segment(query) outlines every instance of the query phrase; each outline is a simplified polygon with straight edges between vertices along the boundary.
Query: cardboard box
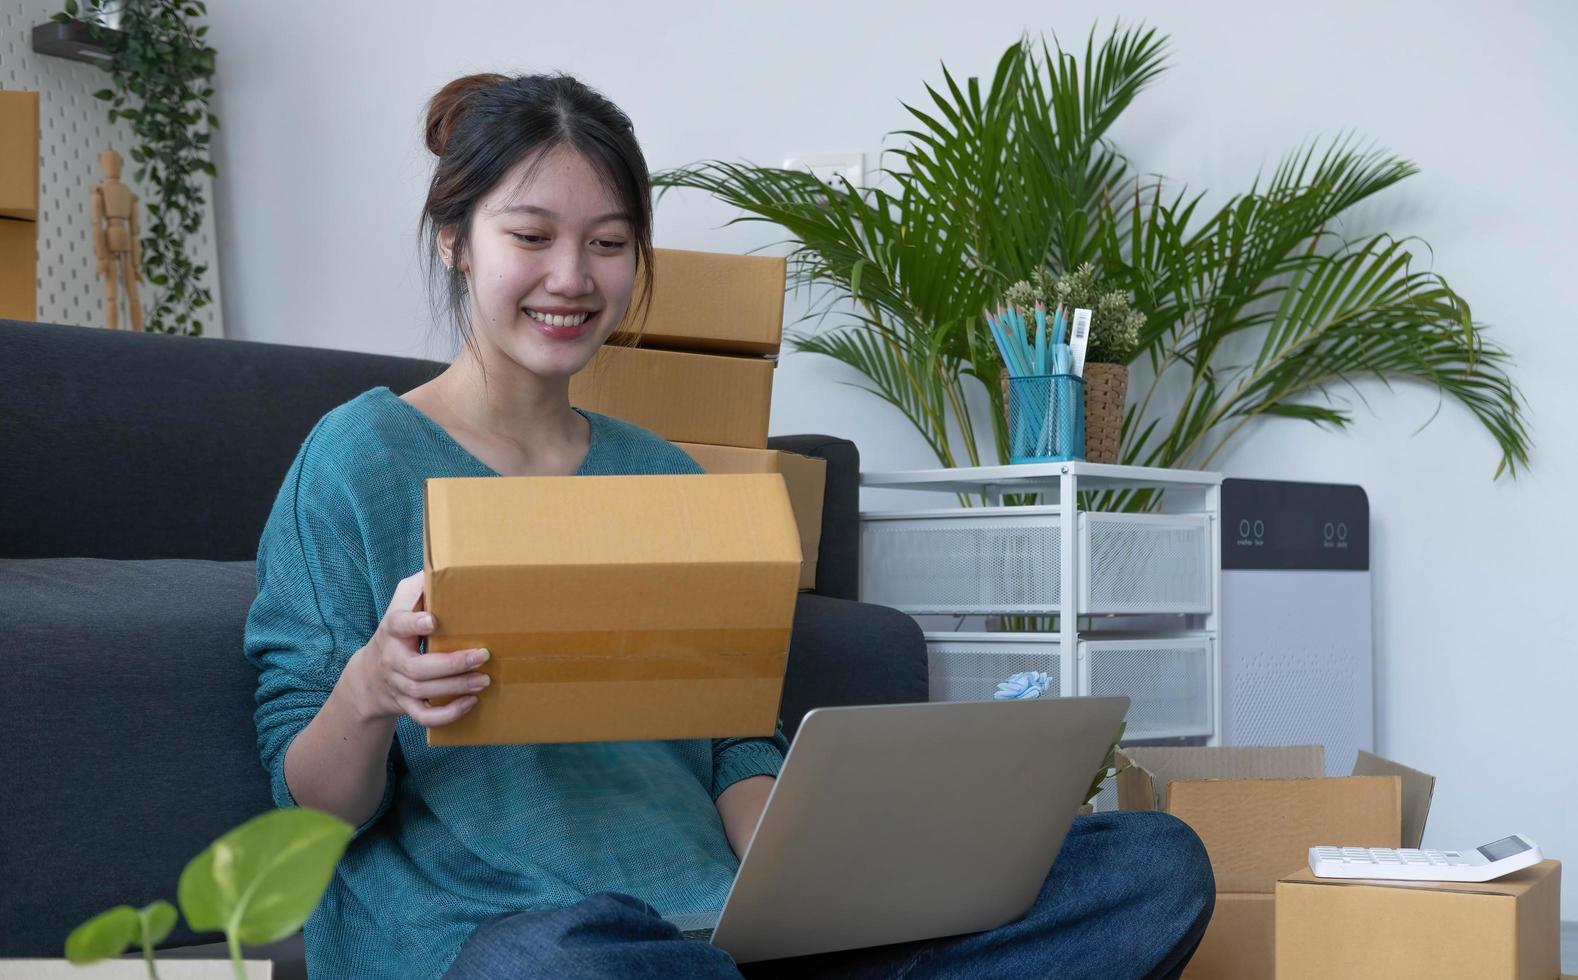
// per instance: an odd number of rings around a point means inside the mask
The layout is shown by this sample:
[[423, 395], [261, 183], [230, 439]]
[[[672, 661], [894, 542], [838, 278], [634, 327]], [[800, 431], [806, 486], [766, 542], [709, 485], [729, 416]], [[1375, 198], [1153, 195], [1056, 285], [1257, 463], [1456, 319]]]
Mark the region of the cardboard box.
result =
[[0, 217], [36, 221], [38, 216], [39, 182], [39, 93], [30, 91], [0, 91]]
[[773, 450], [760, 450], [683, 443], [677, 445], [691, 456], [709, 473], [779, 473], [784, 477], [799, 536], [802, 556], [800, 583], [801, 590], [814, 589], [826, 480], [826, 460]]
[[1250, 893], [1219, 893], [1208, 930], [1185, 971], [1187, 977], [1253, 978], [1273, 976], [1275, 955], [1274, 932], [1275, 895]]
[[39, 188], [39, 94], [31, 91], [0, 91], [0, 318], [34, 320], [37, 316], [37, 224]]
[[[1361, 753], [1353, 776], [1326, 778], [1321, 747], [1126, 747], [1122, 754], [1135, 765], [1117, 777], [1121, 809], [1162, 809], [1187, 822], [1199, 835], [1209, 853], [1218, 891], [1218, 909], [1200, 949], [1184, 975], [1191, 978], [1269, 978], [1274, 938], [1271, 909], [1278, 879], [1307, 864], [1309, 847], [1321, 844], [1376, 847], [1419, 846], [1435, 779], [1368, 753]], [[1238, 896], [1261, 896], [1259, 902]]]
[[655, 248], [653, 262], [653, 291], [644, 326], [635, 319], [641, 298], [640, 277], [627, 320], [616, 329], [616, 336], [634, 337], [638, 326], [641, 346], [681, 351], [763, 355], [777, 355], [781, 342], [787, 261], [780, 257], [723, 254]]
[[23, 320], [37, 320], [37, 222], [0, 217], [0, 318]]
[[604, 345], [584, 370], [571, 377], [570, 398], [574, 405], [647, 427], [670, 441], [760, 449], [766, 448], [771, 399], [774, 362], [765, 358], [688, 353]]
[[1551, 859], [1501, 879], [1482, 883], [1348, 881], [1316, 878], [1307, 868], [1278, 882], [1276, 893], [1276, 975], [1279, 980], [1313, 980], [1340, 977], [1346, 980], [1393, 980], [1418, 977], [1433, 980], [1551, 980], [1560, 974], [1560, 863]]
[[427, 646], [434, 652], [486, 647], [493, 655], [483, 669], [493, 679], [475, 708], [455, 723], [428, 730], [429, 745], [462, 745], [765, 736], [775, 731], [796, 598], [801, 554], [784, 479], [777, 474], [451, 478], [427, 480], [424, 538], [427, 605], [439, 623]]

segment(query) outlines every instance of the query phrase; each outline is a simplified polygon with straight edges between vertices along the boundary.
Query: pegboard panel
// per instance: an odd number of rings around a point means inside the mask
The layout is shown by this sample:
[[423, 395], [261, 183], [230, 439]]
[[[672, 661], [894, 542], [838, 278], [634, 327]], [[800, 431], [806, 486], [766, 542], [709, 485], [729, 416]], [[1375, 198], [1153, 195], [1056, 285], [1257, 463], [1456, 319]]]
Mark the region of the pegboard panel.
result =
[[[62, 9], [61, 0], [6, 0], [0, 7], [0, 89], [40, 92], [40, 196], [38, 239], [38, 315], [39, 321], [102, 327], [107, 323], [104, 283], [97, 277], [90, 214], [90, 188], [100, 180], [99, 153], [112, 148], [124, 158], [122, 178], [139, 197], [139, 218], [145, 230], [148, 223], [147, 203], [152, 190], [130, 179], [135, 166], [129, 157], [136, 140], [127, 122], [106, 120], [107, 105], [91, 93], [111, 86], [108, 74], [94, 65], [34, 53], [31, 48], [31, 29]], [[199, 174], [205, 205], [202, 225], [190, 244], [197, 262], [208, 265], [205, 283], [214, 301], [197, 315], [206, 336], [223, 337], [212, 179]], [[138, 285], [145, 316], [157, 300], [158, 288], [145, 280]], [[128, 326], [122, 300], [121, 328]]]

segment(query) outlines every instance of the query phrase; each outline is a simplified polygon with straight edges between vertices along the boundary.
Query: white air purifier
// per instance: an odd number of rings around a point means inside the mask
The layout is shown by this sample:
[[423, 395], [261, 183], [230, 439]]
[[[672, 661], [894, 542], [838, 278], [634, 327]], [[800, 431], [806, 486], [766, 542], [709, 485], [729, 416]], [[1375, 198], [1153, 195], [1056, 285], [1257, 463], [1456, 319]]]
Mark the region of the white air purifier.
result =
[[1359, 749], [1374, 749], [1374, 682], [1368, 500], [1358, 486], [1226, 478], [1221, 490], [1222, 742], [1228, 745], [1323, 745], [1328, 775], [1350, 774]]

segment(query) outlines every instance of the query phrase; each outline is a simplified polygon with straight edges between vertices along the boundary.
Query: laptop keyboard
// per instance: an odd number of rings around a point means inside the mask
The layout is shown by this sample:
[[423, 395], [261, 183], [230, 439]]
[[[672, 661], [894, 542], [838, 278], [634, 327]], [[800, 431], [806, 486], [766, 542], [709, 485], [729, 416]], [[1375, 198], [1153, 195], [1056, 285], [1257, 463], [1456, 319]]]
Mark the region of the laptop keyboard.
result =
[[704, 941], [710, 941], [714, 932], [713, 928], [705, 928], [701, 929], [681, 930], [681, 937], [685, 939]]

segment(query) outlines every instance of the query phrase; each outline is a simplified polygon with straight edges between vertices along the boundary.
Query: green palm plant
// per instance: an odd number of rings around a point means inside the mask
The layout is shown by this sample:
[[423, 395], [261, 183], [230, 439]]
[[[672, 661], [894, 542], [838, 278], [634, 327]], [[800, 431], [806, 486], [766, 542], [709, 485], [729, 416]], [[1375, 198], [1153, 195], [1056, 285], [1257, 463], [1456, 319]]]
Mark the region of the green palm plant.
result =
[[[1148, 371], [1125, 418], [1122, 461], [1157, 466], [1205, 466], [1255, 417], [1278, 416], [1343, 427], [1352, 416], [1332, 400], [1333, 388], [1367, 376], [1421, 381], [1465, 404], [1503, 450], [1498, 475], [1527, 463], [1528, 439], [1518, 394], [1505, 372], [1507, 354], [1485, 340], [1465, 301], [1434, 273], [1416, 268], [1409, 240], [1381, 234], [1345, 241], [1331, 229], [1354, 206], [1416, 172], [1412, 163], [1337, 138], [1318, 157], [1313, 144], [1290, 155], [1267, 180], [1205, 217], [1201, 195], [1135, 175], [1106, 135], [1121, 114], [1164, 70], [1166, 40], [1152, 29], [1115, 27], [1099, 44], [1093, 29], [1080, 60], [1054, 43], [1023, 37], [1004, 52], [985, 91], [973, 76], [961, 87], [944, 65], [942, 91], [927, 84], [928, 107], [905, 106], [917, 126], [891, 134], [907, 141], [892, 151], [905, 165], [879, 171], [878, 187], [828, 186], [807, 173], [716, 160], [658, 173], [657, 187], [703, 189], [743, 212], [736, 220], [769, 222], [789, 233], [791, 285], [817, 291], [806, 318], [822, 325], [835, 311], [847, 318], [833, 328], [791, 332], [796, 349], [836, 358], [865, 376], [862, 386], [902, 411], [945, 466], [980, 464], [1008, 459], [997, 353], [980, 315], [1014, 283], [1044, 268], [1060, 273], [1091, 261], [1109, 286], [1130, 292], [1147, 319], [1135, 363]], [[990, 406], [996, 458], [986, 458], [977, 444], [964, 378], [982, 382]]]

